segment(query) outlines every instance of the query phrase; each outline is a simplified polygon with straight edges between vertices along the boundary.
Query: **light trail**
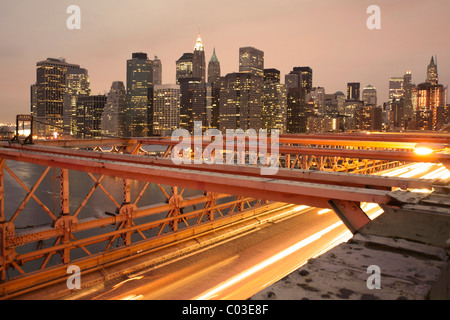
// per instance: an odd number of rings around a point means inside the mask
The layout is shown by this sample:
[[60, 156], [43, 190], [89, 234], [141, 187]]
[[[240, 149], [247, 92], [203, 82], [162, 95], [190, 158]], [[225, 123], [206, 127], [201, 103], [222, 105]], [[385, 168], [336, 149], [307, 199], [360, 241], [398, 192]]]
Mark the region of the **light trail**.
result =
[[436, 170], [433, 171], [429, 173], [422, 177], [420, 178], [423, 179], [437, 179], [442, 176], [445, 171], [447, 171], [446, 167], [442, 166]]
[[399, 175], [399, 177], [404, 178], [411, 178], [429, 170], [430, 167], [434, 165], [433, 163], [421, 163], [420, 166], [415, 168], [409, 172]]
[[316, 241], [329, 232], [343, 224], [344, 222], [340, 221], [313, 235], [282, 251], [270, 258], [261, 263], [258, 264], [244, 272], [234, 277], [222, 284], [216, 287], [210, 291], [194, 299], [195, 300], [206, 300], [214, 298], [219, 292], [237, 283], [259, 271], [284, 258], [291, 254]]

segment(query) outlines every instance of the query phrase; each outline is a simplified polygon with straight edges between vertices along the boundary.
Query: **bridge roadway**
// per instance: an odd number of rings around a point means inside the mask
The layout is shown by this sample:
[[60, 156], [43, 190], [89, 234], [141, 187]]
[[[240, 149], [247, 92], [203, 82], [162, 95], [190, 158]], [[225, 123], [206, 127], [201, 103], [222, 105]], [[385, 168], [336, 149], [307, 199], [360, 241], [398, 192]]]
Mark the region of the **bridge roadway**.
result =
[[[280, 219], [274, 223], [264, 224], [199, 251], [166, 263], [161, 266], [129, 275], [119, 281], [107, 283], [93, 290], [83, 291], [64, 297], [64, 299], [97, 299], [101, 300], [132, 299], [172, 300], [199, 299], [247, 299], [271, 284], [282, 278], [305, 263], [312, 257], [319, 255], [323, 252], [350, 238], [351, 234], [333, 211], [301, 206], [289, 205], [276, 211], [280, 213], [296, 212], [287, 218]], [[449, 178], [450, 172], [441, 165], [415, 163], [382, 173], [387, 176], [426, 178]], [[376, 204], [366, 203], [361, 206], [373, 220], [384, 211]]]

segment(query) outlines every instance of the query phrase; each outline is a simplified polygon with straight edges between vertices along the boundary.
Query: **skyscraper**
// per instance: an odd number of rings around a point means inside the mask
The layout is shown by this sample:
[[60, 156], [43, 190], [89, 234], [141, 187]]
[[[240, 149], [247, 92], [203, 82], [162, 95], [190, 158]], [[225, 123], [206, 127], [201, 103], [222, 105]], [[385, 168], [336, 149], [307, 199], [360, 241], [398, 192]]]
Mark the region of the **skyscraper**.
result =
[[184, 53], [176, 62], [176, 80], [178, 85], [180, 83], [180, 79], [187, 78], [192, 78], [193, 76], [193, 60], [194, 54], [192, 53]]
[[306, 66], [304, 67], [295, 67], [293, 68], [293, 72], [298, 74], [300, 77], [300, 86], [304, 89], [306, 94], [310, 92], [312, 92], [311, 91], [313, 87], [313, 72], [311, 68]]
[[287, 102], [286, 125], [286, 129], [287, 133], [303, 133], [307, 132], [307, 121], [309, 117], [313, 114], [313, 110], [310, 109], [305, 101], [304, 89], [300, 87], [288, 89]]
[[347, 83], [347, 100], [352, 101], [360, 101], [360, 83], [358, 82]]
[[290, 73], [285, 75], [285, 84], [288, 90], [292, 88], [299, 88], [300, 86], [300, 76], [296, 73], [290, 72]]
[[220, 63], [216, 55], [215, 47], [213, 53], [213, 54], [209, 62], [208, 67], [208, 82], [213, 85], [220, 80], [221, 73], [220, 64]]
[[264, 52], [253, 47], [243, 47], [239, 49], [239, 73], [248, 73], [262, 77], [264, 76]]
[[404, 110], [406, 119], [411, 120], [413, 119], [414, 115], [414, 110], [413, 103], [414, 99], [413, 95], [415, 91], [415, 89], [414, 91], [415, 86], [412, 82], [412, 75], [411, 71], [406, 71], [403, 78], [404, 78], [403, 85], [404, 83]]
[[217, 57], [216, 52], [214, 47], [213, 54], [209, 62], [208, 67], [208, 81], [211, 85], [211, 102], [210, 113], [211, 111], [210, 127], [218, 129], [219, 127], [219, 111], [220, 105], [219, 101], [220, 97], [220, 82], [221, 74], [220, 63]]
[[126, 116], [127, 136], [134, 137], [145, 137], [151, 133], [151, 121], [153, 114], [152, 106], [153, 82], [153, 64], [151, 60], [148, 60], [146, 53], [132, 53], [132, 59], [127, 60], [127, 99]]
[[287, 75], [285, 77], [285, 82], [288, 88], [288, 89], [293, 88], [302, 88], [305, 96], [310, 93], [313, 87], [313, 72], [311, 68], [307, 66], [302, 67], [294, 67], [292, 71]]
[[161, 85], [162, 83], [162, 63], [160, 59], [156, 56], [155, 57], [153, 61], [153, 84], [156, 85]]
[[77, 105], [77, 125], [76, 134], [78, 138], [86, 139], [97, 138], [101, 137], [102, 131], [101, 125], [102, 121], [102, 116], [107, 99], [106, 95], [98, 95], [94, 96], [82, 96], [78, 98]]
[[369, 85], [363, 89], [362, 97], [362, 101], [365, 103], [363, 104], [376, 106], [377, 104], [377, 92], [375, 87], [371, 85]]
[[112, 82], [112, 86], [108, 95], [102, 116], [102, 121], [101, 125], [102, 131], [102, 135], [106, 136], [119, 137], [124, 137], [126, 132], [125, 123], [126, 95], [126, 91], [123, 82], [119, 81]]
[[212, 84], [199, 81], [190, 81], [188, 88], [188, 95], [190, 116], [189, 119], [189, 131], [194, 135], [194, 122], [198, 121], [202, 123], [202, 130], [203, 132], [211, 127], [211, 115], [212, 101], [211, 90]]
[[[84, 74], [79, 65], [67, 63], [63, 58], [57, 59], [49, 58], [36, 64], [35, 104], [35, 116], [36, 114], [35, 132], [40, 136], [49, 137], [55, 132], [61, 135], [64, 133], [64, 99], [68, 85], [72, 85], [71, 81], [67, 82], [68, 74]], [[76, 86], [70, 90], [72, 94], [77, 91]]]
[[404, 88], [404, 78], [402, 77], [391, 77], [389, 83], [389, 99], [391, 104], [395, 101], [400, 101], [404, 96], [405, 91]]
[[444, 110], [447, 104], [447, 89], [443, 85], [438, 83], [438, 77], [437, 64], [436, 66], [433, 56], [427, 70], [427, 81], [418, 85], [417, 90], [418, 102], [417, 100], [416, 119], [416, 129], [421, 130], [431, 130], [436, 131], [441, 129], [444, 124]]
[[205, 52], [203, 44], [200, 35], [199, 35], [196, 42], [194, 49], [193, 58], [193, 77], [198, 78], [200, 78], [202, 82], [206, 82], [206, 71]]
[[227, 129], [240, 129], [244, 130], [253, 129], [257, 131], [261, 128], [261, 101], [262, 77], [251, 73], [231, 73], [221, 78], [220, 97], [220, 124], [219, 129], [223, 132]]
[[261, 128], [269, 131], [270, 133], [272, 129], [278, 129], [280, 133], [284, 133], [286, 128], [287, 98], [287, 92], [286, 85], [280, 83], [280, 71], [276, 69], [264, 69], [264, 84], [262, 92]]
[[89, 77], [86, 69], [80, 68], [69, 68], [66, 78], [66, 86], [64, 96], [64, 108], [63, 117], [64, 129], [66, 134], [76, 135], [77, 121], [77, 102], [79, 97], [84, 96], [88, 96], [91, 94]]
[[165, 85], [156, 85], [154, 88], [154, 103], [153, 126], [153, 135], [170, 136], [173, 131], [179, 128], [180, 124], [180, 86], [173, 84], [167, 84]]
[[426, 82], [431, 84], [433, 85], [437, 85], [438, 83], [438, 76], [437, 65], [434, 60], [434, 57], [432, 57], [427, 69], [427, 80]]

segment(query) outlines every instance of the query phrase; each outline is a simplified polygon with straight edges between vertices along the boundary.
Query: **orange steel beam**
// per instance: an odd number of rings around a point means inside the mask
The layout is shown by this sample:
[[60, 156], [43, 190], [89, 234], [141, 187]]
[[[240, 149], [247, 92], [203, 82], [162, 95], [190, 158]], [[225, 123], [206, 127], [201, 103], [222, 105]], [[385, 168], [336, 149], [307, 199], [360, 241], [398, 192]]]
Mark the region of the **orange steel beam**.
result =
[[[372, 134], [321, 134], [315, 135], [285, 134], [279, 136], [279, 142], [283, 144], [288, 143], [306, 145], [308, 144], [321, 145], [352, 146], [389, 148], [412, 149], [417, 143], [428, 142], [450, 144], [450, 135], [446, 134], [386, 134], [374, 133]], [[72, 140], [35, 140], [34, 144], [39, 145], [63, 147], [65, 148], [72, 147], [103, 147], [126, 146], [132, 144], [138, 141], [145, 145], [177, 145], [178, 141], [173, 141], [169, 138], [158, 138], [142, 138], [102, 139], [88, 140], [90, 139]], [[270, 136], [268, 140], [270, 143]]]
[[342, 140], [351, 140], [372, 141], [401, 142], [414, 143], [414, 144], [426, 142], [439, 143], [450, 143], [450, 134], [446, 133], [439, 133], [435, 132], [431, 133], [425, 132], [413, 132], [391, 133], [369, 132], [371, 133], [347, 133], [325, 134], [308, 135], [304, 134], [284, 134], [279, 137], [282, 138], [309, 139], [314, 139], [319, 140], [323, 139]]
[[[183, 164], [177, 165], [173, 163], [171, 159], [145, 157], [122, 154], [104, 153], [80, 150], [76, 150], [26, 145], [28, 146], [14, 146], [14, 149], [26, 150], [51, 155], [57, 155], [82, 158], [103, 161], [118, 161], [128, 163], [143, 165], [149, 165], [161, 167], [195, 170], [199, 170], [203, 172], [225, 173], [239, 175], [244, 175], [256, 177], [260, 176], [260, 168], [254, 166], [244, 165], [238, 165], [216, 164], [212, 165], [198, 164]], [[409, 179], [368, 175], [358, 175], [346, 173], [342, 173], [302, 170], [295, 170], [279, 168], [278, 173], [271, 177], [279, 179], [317, 183], [323, 183], [340, 185], [384, 187], [395, 187], [403, 189], [412, 188], [430, 188], [433, 182], [421, 179]]]
[[[440, 153], [435, 153], [428, 155], [421, 156], [414, 153], [415, 152], [397, 151], [361, 150], [343, 149], [312, 148], [310, 147], [287, 147], [279, 146], [279, 154], [302, 155], [324, 156], [345, 158], [364, 159], [386, 160], [393, 161], [418, 162], [424, 162], [439, 163], [446, 160], [450, 160], [450, 154]], [[57, 148], [49, 149], [49, 147], [30, 146], [14, 144], [3, 144], [4, 147], [13, 149], [40, 150], [46, 152], [50, 152], [64, 154], [68, 149]], [[168, 146], [174, 146], [178, 144], [178, 142], [164, 141], [153, 141], [152, 144]], [[209, 147], [209, 143], [203, 143], [203, 148]], [[84, 150], [77, 150], [72, 154], [76, 154]], [[227, 151], [225, 143], [222, 149]], [[239, 148], [235, 145], [235, 152]], [[247, 145], [246, 151], [249, 150]], [[191, 147], [195, 147], [193, 143]]]
[[47, 153], [40, 153], [31, 151], [0, 148], [0, 157], [7, 159], [43, 165], [51, 165], [55, 167], [107, 175], [129, 179], [180, 186], [193, 189], [247, 196], [282, 202], [304, 204], [325, 208], [329, 199], [338, 199], [351, 201], [372, 202], [383, 204], [389, 204], [393, 200], [382, 191], [368, 189], [291, 181], [270, 178], [238, 175], [225, 173], [205, 172], [198, 170], [165, 167], [150, 165], [134, 164], [127, 162], [104, 160], [98, 161], [91, 159]]

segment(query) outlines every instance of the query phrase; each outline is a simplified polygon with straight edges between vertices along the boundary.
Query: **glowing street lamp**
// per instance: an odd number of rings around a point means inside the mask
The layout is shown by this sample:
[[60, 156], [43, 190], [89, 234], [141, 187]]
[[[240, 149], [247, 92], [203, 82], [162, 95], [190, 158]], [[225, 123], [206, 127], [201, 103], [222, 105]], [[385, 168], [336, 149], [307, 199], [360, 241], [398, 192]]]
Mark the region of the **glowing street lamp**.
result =
[[414, 152], [418, 155], [424, 156], [429, 155], [437, 151], [445, 149], [445, 146], [441, 144], [431, 143], [420, 143], [415, 146]]

